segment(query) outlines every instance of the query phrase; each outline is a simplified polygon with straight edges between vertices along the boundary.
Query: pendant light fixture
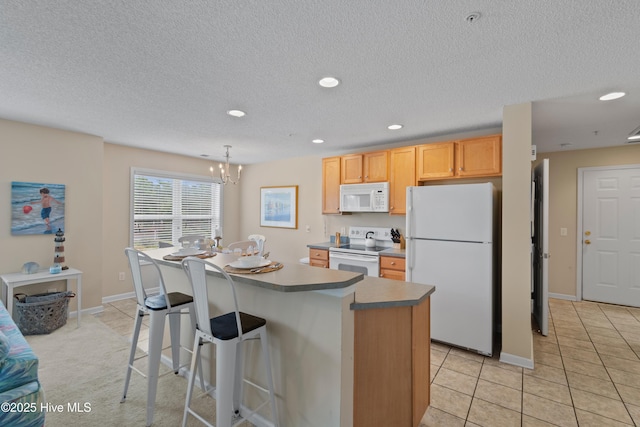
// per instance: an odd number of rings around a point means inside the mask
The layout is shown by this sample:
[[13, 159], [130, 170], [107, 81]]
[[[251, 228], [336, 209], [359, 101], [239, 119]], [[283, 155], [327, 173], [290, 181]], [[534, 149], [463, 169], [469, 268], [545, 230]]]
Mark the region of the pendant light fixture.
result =
[[[232, 146], [228, 145], [225, 145], [226, 151], [225, 157], [226, 161], [224, 167], [223, 164], [219, 164], [220, 174], [220, 178], [225, 185], [229, 183], [236, 184], [239, 182], [241, 174], [242, 166], [240, 165], [238, 166], [237, 179], [235, 180], [231, 179], [229, 159], [230, 159], [229, 150]], [[214, 169], [211, 165], [210, 170], [213, 179], [214, 175]]]

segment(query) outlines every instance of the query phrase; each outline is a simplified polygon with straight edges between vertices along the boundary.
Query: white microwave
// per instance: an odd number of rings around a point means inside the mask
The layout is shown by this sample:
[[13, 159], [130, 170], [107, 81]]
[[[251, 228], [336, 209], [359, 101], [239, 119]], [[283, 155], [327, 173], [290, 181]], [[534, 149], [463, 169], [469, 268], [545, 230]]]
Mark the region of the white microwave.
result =
[[343, 212], [389, 212], [389, 182], [381, 182], [379, 183], [353, 184], [345, 184], [340, 186], [340, 210]]

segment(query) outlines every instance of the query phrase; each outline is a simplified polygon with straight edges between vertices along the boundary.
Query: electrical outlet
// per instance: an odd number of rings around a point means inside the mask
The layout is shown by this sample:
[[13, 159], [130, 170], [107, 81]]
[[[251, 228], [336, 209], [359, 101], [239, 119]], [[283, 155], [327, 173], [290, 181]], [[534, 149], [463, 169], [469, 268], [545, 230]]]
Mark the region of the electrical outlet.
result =
[[306, 225], [306, 232], [310, 232], [311, 230], [310, 226], [308, 225]]
[[119, 275], [119, 281], [124, 281], [125, 279], [125, 272], [120, 272]]
[[561, 228], [560, 229], [560, 235], [563, 236], [567, 236], [567, 232], [568, 232], [567, 228], [563, 228], [565, 227]]

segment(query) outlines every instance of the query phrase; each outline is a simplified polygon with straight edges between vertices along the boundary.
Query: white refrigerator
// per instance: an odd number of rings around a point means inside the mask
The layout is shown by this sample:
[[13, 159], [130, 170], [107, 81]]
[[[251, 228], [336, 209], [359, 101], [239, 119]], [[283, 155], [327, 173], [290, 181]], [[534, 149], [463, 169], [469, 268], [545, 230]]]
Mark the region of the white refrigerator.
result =
[[496, 222], [497, 200], [495, 187], [490, 183], [479, 184], [435, 185], [407, 188], [406, 242], [406, 281], [432, 285], [437, 288], [431, 297], [431, 339], [473, 350], [486, 355], [491, 355], [493, 342], [494, 294], [496, 284], [495, 247], [497, 226]]

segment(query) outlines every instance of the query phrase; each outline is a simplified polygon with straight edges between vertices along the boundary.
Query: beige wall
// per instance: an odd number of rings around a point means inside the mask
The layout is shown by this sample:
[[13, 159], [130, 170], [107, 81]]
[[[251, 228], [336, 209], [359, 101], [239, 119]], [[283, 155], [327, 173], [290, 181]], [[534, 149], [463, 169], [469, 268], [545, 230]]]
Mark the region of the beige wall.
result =
[[[548, 157], [550, 166], [549, 225], [549, 251], [551, 256], [549, 260], [549, 292], [558, 296], [576, 297], [577, 237], [577, 180], [578, 168], [630, 164], [640, 164], [640, 144], [609, 148], [567, 151], [548, 153], [538, 153], [536, 164]], [[567, 228], [567, 236], [560, 236], [560, 228]]]
[[502, 304], [502, 341], [501, 360], [508, 362], [532, 367], [533, 359], [533, 347], [531, 327], [530, 288], [531, 272], [530, 243], [530, 210], [531, 156], [532, 127], [531, 103], [503, 107], [503, 182], [502, 205], [502, 286], [501, 292]]
[[[130, 245], [130, 175], [132, 167], [208, 176], [211, 161], [159, 152], [139, 149], [104, 143], [104, 178], [103, 189], [105, 212], [103, 224], [103, 279], [102, 296], [106, 297], [131, 292], [133, 288], [128, 265], [122, 249]], [[223, 218], [223, 231], [225, 239], [230, 241], [238, 239], [239, 222], [238, 218], [239, 204], [239, 190], [237, 186], [228, 185], [223, 188], [224, 207]], [[125, 272], [126, 281], [118, 281], [118, 272]], [[244, 170], [251, 170], [250, 166]]]
[[[11, 235], [11, 211], [9, 204], [11, 197], [11, 181], [18, 181], [62, 184], [66, 185], [65, 222], [65, 253], [67, 265], [83, 270], [83, 307], [94, 307], [101, 304], [102, 292], [102, 233], [103, 207], [102, 189], [103, 141], [100, 137], [0, 119], [0, 198], [3, 208], [0, 215], [0, 273], [20, 271], [26, 261], [35, 261], [43, 268], [51, 266], [53, 262], [54, 242], [52, 235]], [[22, 288], [30, 293], [43, 292], [55, 285], [62, 291], [64, 283], [55, 283]], [[40, 209], [34, 209], [33, 214], [38, 215]], [[75, 302], [72, 302], [71, 311], [75, 310]]]

